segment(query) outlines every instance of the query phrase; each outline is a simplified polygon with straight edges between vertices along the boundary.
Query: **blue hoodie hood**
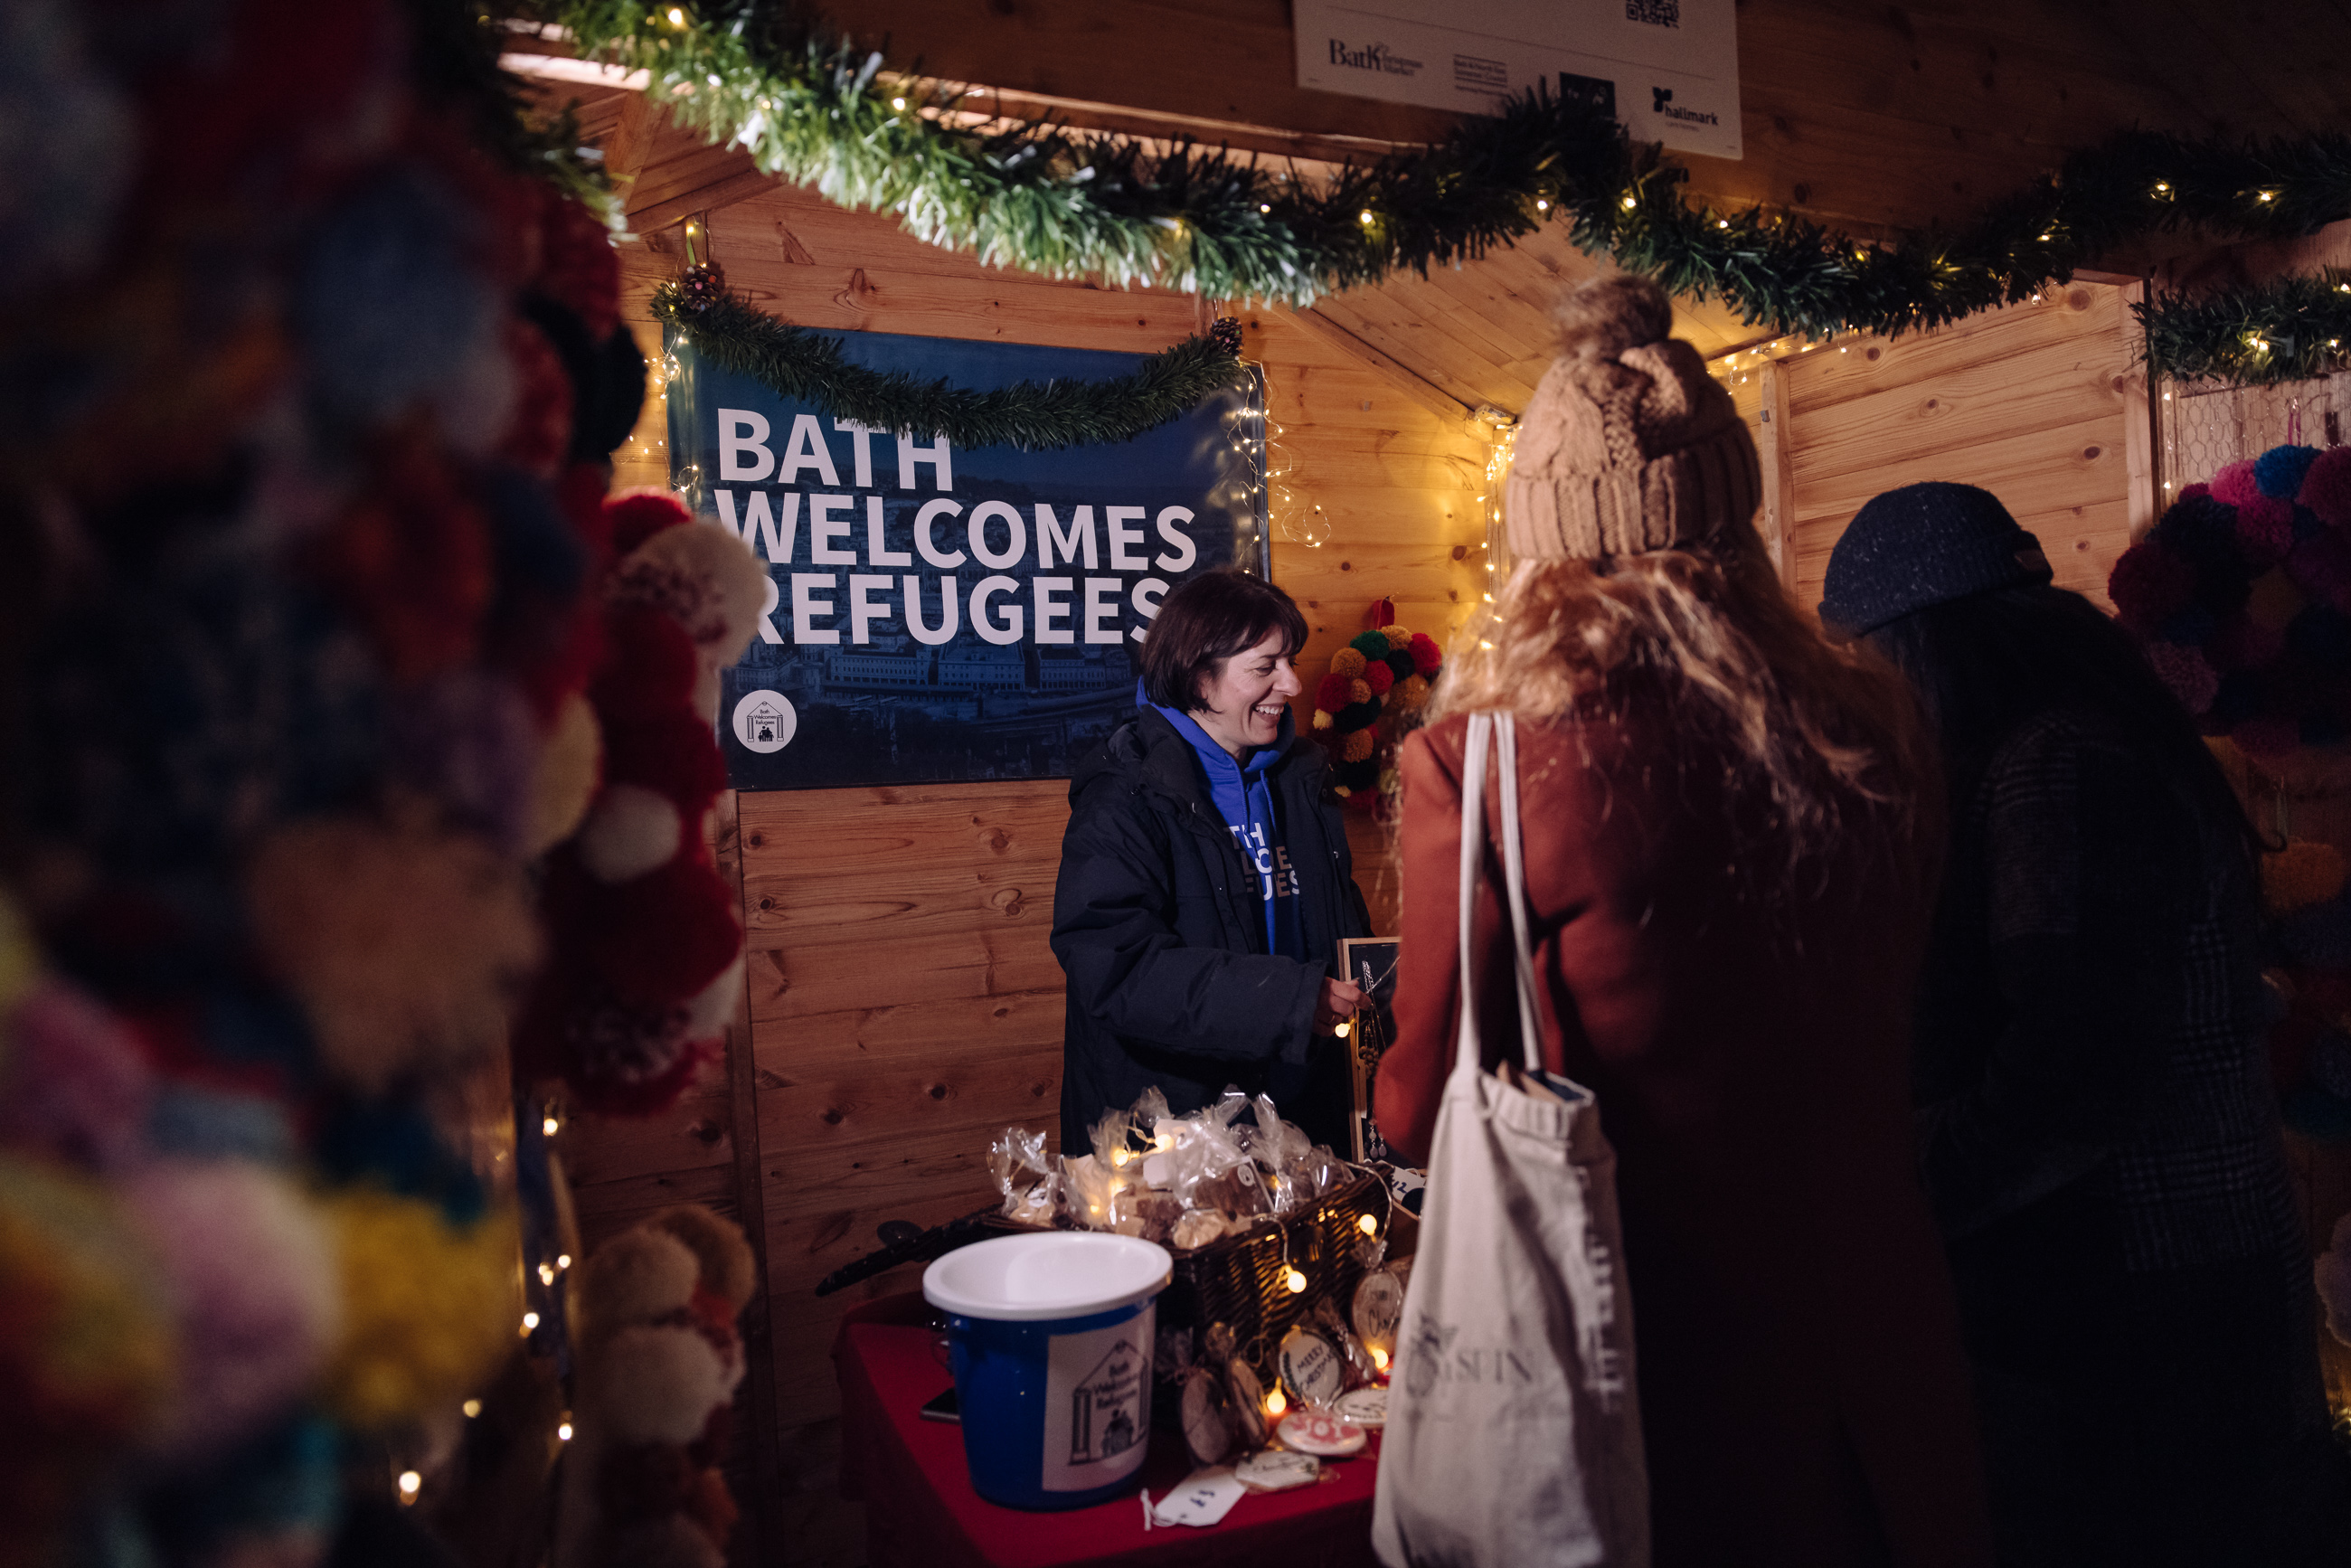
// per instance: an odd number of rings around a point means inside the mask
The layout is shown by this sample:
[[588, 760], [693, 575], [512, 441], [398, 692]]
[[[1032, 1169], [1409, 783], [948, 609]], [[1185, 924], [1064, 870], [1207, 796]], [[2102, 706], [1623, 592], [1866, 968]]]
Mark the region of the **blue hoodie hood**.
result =
[[1269, 953], [1304, 959], [1304, 939], [1296, 916], [1297, 879], [1289, 863], [1267, 774], [1286, 755], [1295, 737], [1294, 717], [1286, 708], [1275, 744], [1256, 749], [1245, 760], [1238, 761], [1186, 712], [1151, 703], [1139, 678], [1135, 700], [1157, 712], [1191, 745], [1207, 784], [1211, 800], [1234, 836], [1236, 845], [1259, 873], [1265, 914]]

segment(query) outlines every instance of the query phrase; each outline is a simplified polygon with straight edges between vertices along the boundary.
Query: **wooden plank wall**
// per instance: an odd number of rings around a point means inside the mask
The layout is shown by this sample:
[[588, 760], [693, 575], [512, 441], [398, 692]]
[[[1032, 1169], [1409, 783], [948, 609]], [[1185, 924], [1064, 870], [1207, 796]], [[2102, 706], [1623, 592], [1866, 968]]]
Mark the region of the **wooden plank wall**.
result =
[[1855, 512], [1870, 497], [1891, 487], [1930, 479], [1979, 485], [1999, 496], [2022, 525], [2041, 538], [2060, 584], [2105, 604], [2105, 580], [2133, 536], [2130, 445], [2145, 434], [2144, 369], [2132, 362], [2135, 339], [2121, 287], [2078, 282], [2043, 299], [1990, 312], [1942, 329], [1893, 340], [1856, 339], [1783, 359], [1732, 388], [1750, 421], [1771, 376], [1779, 377], [1786, 426], [1782, 476], [1794, 546], [1793, 592], [1807, 609], [1818, 605], [1828, 555]]
[[[739, 1156], [759, 1174], [780, 1477], [773, 1534], [788, 1562], [830, 1565], [862, 1561], [862, 1517], [837, 1498], [837, 1401], [829, 1350], [844, 1297], [815, 1298], [818, 1280], [872, 1248], [881, 1220], [938, 1223], [987, 1200], [986, 1145], [1007, 1124], [1057, 1127], [1063, 995], [1048, 940], [1067, 785], [1052, 781], [747, 794], [736, 798], [749, 959], [747, 1107], [717, 1073], [665, 1122], [577, 1128], [584, 1209], [613, 1216], [689, 1195], [727, 1202]], [[1300, 664], [1310, 689], [1378, 596], [1393, 594], [1405, 625], [1449, 635], [1478, 592], [1485, 442], [1476, 424], [1433, 409], [1418, 389], [1271, 308], [1243, 311], [1246, 357], [1263, 362], [1291, 485], [1323, 506], [1332, 537], [1319, 549], [1276, 538], [1274, 575], [1306, 609], [1312, 635]], [[776, 187], [708, 214], [708, 233], [729, 281], [781, 317], [813, 326], [1130, 350], [1155, 350], [1202, 328], [1210, 311], [1188, 297], [1056, 283], [988, 268], [911, 240], [888, 218], [845, 213], [799, 190]], [[651, 356], [660, 352], [644, 298], [683, 260], [675, 230], [651, 237], [626, 260], [627, 308]], [[618, 462], [618, 485], [666, 482], [658, 398]], [[1355, 830], [1360, 880], [1384, 919], [1395, 896], [1384, 832], [1366, 819]], [[906, 1268], [847, 1292], [849, 1301], [914, 1288], [918, 1271]]]

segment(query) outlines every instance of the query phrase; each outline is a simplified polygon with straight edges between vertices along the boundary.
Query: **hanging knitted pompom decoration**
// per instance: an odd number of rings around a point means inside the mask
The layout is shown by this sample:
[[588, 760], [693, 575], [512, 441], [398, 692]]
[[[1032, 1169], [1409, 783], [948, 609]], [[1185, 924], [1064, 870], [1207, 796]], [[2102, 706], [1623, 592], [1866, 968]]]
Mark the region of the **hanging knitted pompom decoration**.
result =
[[1379, 727], [1388, 715], [1406, 716], [1404, 729], [1428, 698], [1430, 679], [1441, 665], [1441, 653], [1434, 640], [1395, 623], [1393, 600], [1375, 601], [1365, 618], [1370, 627], [1334, 653], [1330, 672], [1316, 687], [1312, 733], [1332, 751], [1335, 791], [1353, 809], [1370, 810], [1381, 796], [1383, 776], [1393, 771], [1393, 749], [1403, 730], [1393, 721], [1384, 733]]
[[2118, 559], [2107, 585], [2119, 622], [2138, 641], [2151, 667], [2208, 736], [2227, 737], [2248, 756], [2271, 760], [2351, 738], [2351, 533], [2345, 458], [2291, 444], [2220, 468], [2208, 484], [2188, 485], [2149, 533]]

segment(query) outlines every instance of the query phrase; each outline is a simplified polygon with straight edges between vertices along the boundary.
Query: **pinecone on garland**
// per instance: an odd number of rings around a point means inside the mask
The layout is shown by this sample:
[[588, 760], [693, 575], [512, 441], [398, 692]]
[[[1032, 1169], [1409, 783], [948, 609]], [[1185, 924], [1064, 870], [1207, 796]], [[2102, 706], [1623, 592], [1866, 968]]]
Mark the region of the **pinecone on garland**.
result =
[[678, 284], [681, 306], [687, 311], [698, 314], [718, 301], [725, 292], [725, 281], [722, 270], [715, 263], [688, 266], [684, 271]]
[[1215, 319], [1208, 335], [1216, 344], [1237, 358], [1240, 355], [1243, 340], [1241, 325], [1235, 317], [1219, 317]]

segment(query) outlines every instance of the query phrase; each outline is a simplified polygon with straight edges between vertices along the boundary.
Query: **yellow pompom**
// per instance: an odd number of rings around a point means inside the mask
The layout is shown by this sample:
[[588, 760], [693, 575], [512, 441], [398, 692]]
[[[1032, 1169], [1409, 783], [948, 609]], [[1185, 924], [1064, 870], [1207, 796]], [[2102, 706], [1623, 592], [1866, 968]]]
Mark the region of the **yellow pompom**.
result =
[[2341, 893], [2351, 870], [2341, 852], [2331, 845], [2317, 841], [2298, 839], [2290, 841], [2283, 850], [2262, 857], [2261, 881], [2264, 904], [2273, 915], [2281, 916], [2333, 899]]
[[1373, 694], [1367, 681], [1358, 677], [1351, 682], [1349, 689], [1349, 700], [1351, 704], [1369, 703], [1372, 699]]
[[1426, 703], [1430, 694], [1430, 685], [1426, 679], [1416, 673], [1393, 687], [1393, 699], [1407, 710], [1416, 709]]
[[175, 1354], [171, 1312], [159, 1283], [161, 1266], [110, 1190], [75, 1173], [0, 1155], [0, 1299], [15, 1303], [10, 1349], [26, 1355], [14, 1371], [33, 1380], [36, 1408], [86, 1427], [80, 1436], [102, 1439], [129, 1437], [158, 1413], [173, 1380]]
[[373, 1189], [351, 1189], [328, 1199], [329, 1220], [336, 1235], [344, 1302], [344, 1332], [326, 1379], [326, 1397], [337, 1416], [363, 1431], [378, 1429], [447, 1407], [481, 1384], [517, 1336], [520, 1307], [517, 1286], [519, 1240], [512, 1214], [496, 1211], [465, 1228], [453, 1226], [437, 1206]]
[[161, 1268], [111, 1194], [92, 1181], [40, 1165], [0, 1155], [0, 1366], [6, 1372], [9, 1474], [0, 1491], [0, 1559], [49, 1562], [49, 1553], [27, 1547], [57, 1530], [135, 1443], [151, 1437], [172, 1390], [177, 1355], [172, 1311], [159, 1285]]
[[1318, 731], [1330, 729], [1333, 725], [1333, 716], [1328, 711], [1317, 710], [1312, 716], [1311, 727]]
[[1366, 659], [1361, 652], [1350, 646], [1341, 648], [1332, 657], [1332, 671], [1350, 680], [1361, 676], [1366, 666]]
[[1344, 761], [1353, 762], [1364, 760], [1372, 756], [1374, 741], [1373, 729], [1367, 727], [1348, 734], [1343, 740], [1342, 753]]
[[1403, 649], [1408, 645], [1411, 635], [1410, 632], [1400, 624], [1392, 624], [1381, 629], [1381, 633], [1386, 640], [1391, 650]]

